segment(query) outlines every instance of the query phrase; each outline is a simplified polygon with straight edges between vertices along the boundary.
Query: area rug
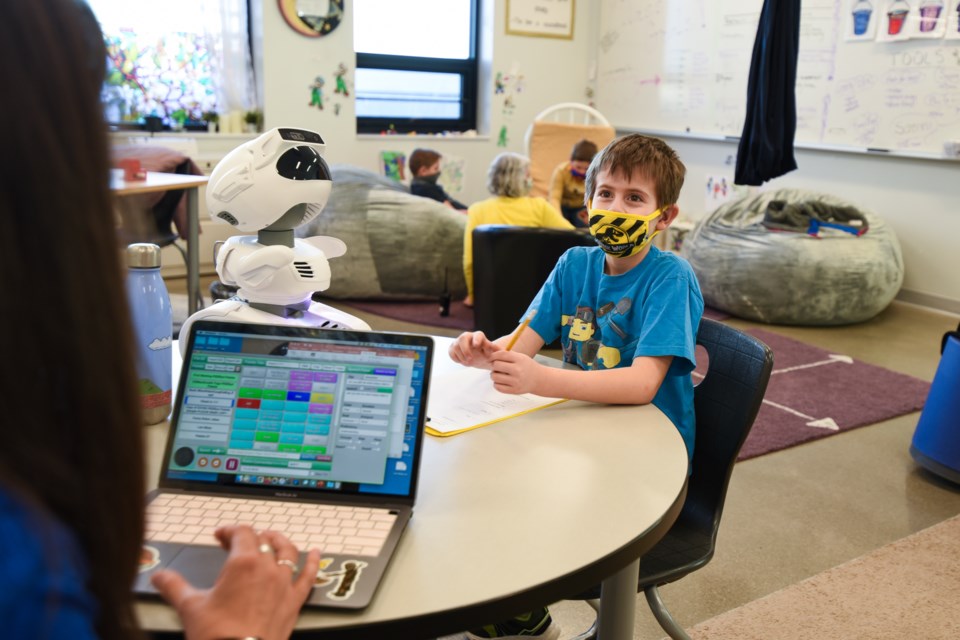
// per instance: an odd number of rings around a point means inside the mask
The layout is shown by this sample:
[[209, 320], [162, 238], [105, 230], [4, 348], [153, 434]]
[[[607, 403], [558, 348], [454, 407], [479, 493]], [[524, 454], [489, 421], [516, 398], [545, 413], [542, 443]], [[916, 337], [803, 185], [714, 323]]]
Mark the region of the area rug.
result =
[[930, 383], [913, 377], [859, 361], [845, 355], [831, 352], [761, 329], [751, 329], [750, 333], [768, 345], [774, 353], [774, 368], [759, 415], [737, 459], [743, 460], [888, 419], [921, 409], [929, 392]]
[[960, 618], [957, 614], [957, 604], [960, 600], [960, 515], [887, 545], [867, 554], [701, 623], [690, 630], [689, 635], [696, 640], [819, 640], [827, 639], [864, 640], [902, 640], [910, 638], [941, 640], [960, 638]]

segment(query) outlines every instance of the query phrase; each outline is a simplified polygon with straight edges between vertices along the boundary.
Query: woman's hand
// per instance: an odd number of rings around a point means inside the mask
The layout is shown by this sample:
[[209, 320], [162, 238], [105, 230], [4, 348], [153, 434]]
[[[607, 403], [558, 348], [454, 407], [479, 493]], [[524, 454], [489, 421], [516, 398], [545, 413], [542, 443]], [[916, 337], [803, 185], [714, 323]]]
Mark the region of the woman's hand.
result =
[[453, 361], [466, 366], [487, 369], [491, 368], [490, 358], [493, 354], [502, 350], [501, 346], [487, 339], [484, 333], [480, 331], [463, 333], [456, 339], [449, 349], [449, 356]]
[[170, 570], [159, 571], [152, 578], [153, 585], [180, 615], [187, 640], [209, 640], [227, 638], [258, 637], [264, 640], [279, 640], [288, 638], [292, 632], [301, 607], [309, 594], [316, 578], [320, 556], [317, 550], [310, 550], [301, 569], [295, 571], [300, 556], [296, 546], [280, 533], [272, 531], [257, 533], [247, 525], [222, 527], [214, 533], [222, 547], [230, 552], [214, 587], [204, 590], [195, 588], [178, 572]]

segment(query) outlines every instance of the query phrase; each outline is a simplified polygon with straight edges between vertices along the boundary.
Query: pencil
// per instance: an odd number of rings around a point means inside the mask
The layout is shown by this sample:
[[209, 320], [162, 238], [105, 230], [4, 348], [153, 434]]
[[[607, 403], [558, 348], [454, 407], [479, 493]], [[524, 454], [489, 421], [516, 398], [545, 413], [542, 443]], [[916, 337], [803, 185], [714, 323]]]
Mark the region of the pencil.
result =
[[510, 351], [513, 347], [523, 332], [528, 326], [536, 312], [537, 311], [533, 311], [525, 318], [516, 330], [506, 346], [506, 351]]

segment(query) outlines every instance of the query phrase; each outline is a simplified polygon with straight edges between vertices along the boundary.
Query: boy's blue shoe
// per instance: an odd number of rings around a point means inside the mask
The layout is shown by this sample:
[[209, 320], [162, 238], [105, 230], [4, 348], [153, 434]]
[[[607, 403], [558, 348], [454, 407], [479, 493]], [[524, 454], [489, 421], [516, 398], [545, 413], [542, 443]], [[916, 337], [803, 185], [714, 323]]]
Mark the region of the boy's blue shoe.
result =
[[560, 633], [559, 625], [552, 623], [552, 619], [547, 608], [543, 607], [536, 610], [496, 624], [486, 625], [481, 628], [470, 630], [465, 633], [465, 637], [469, 640], [486, 640], [490, 639], [505, 640], [531, 638], [539, 640], [558, 640]]

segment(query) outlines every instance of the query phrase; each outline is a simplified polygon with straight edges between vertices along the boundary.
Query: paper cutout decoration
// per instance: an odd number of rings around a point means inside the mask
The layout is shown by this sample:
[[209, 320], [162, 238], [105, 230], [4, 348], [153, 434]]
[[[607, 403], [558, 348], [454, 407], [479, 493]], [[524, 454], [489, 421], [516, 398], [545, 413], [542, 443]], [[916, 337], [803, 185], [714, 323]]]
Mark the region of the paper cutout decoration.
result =
[[382, 175], [392, 179], [398, 182], [404, 182], [406, 179], [405, 173], [406, 157], [404, 152], [394, 151], [380, 151], [380, 164]]

